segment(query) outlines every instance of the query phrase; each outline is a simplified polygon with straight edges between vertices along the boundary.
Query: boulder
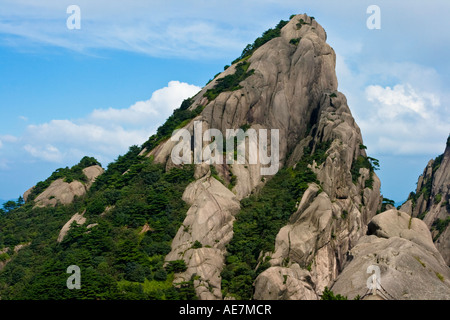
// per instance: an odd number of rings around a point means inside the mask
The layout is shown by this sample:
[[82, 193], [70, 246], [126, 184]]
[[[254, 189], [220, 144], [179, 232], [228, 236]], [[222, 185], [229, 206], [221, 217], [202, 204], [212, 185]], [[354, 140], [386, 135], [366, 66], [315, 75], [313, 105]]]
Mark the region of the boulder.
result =
[[394, 209], [392, 209], [375, 216], [368, 225], [368, 234], [372, 234], [383, 238], [400, 237], [414, 242], [430, 251], [436, 251], [436, 247], [434, 246], [430, 232], [427, 226], [422, 220], [412, 217], [401, 211]]

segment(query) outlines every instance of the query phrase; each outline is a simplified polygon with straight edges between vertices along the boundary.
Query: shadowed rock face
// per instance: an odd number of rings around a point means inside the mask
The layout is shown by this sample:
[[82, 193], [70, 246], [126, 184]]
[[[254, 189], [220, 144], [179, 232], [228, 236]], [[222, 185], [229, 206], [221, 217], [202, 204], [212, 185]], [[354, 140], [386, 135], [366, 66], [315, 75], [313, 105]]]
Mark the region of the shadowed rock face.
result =
[[[256, 50], [247, 60], [254, 73], [240, 83], [241, 89], [221, 93], [211, 102], [203, 95], [217, 84], [217, 80], [236, 72], [236, 63], [219, 75], [196, 95], [190, 109], [204, 106], [203, 112], [183, 128], [193, 133], [195, 120], [203, 122], [203, 130], [214, 128], [224, 133], [229, 129], [236, 129], [248, 124], [252, 129], [278, 129], [280, 134], [279, 145], [280, 166], [292, 166], [302, 159], [305, 146], [309, 146], [313, 154], [321, 144], [327, 143], [326, 159], [322, 164], [313, 163], [310, 167], [316, 174], [321, 186], [311, 184], [289, 224], [280, 230], [275, 242], [275, 252], [262, 252], [260, 256], [271, 256], [271, 267], [256, 279], [254, 297], [260, 299], [314, 299], [340, 272], [347, 252], [366, 231], [368, 223], [380, 206], [379, 179], [375, 174], [364, 168], [360, 169], [357, 181], [353, 182], [351, 173], [352, 163], [360, 156], [366, 157], [359, 128], [352, 117], [344, 95], [337, 91], [337, 81], [335, 71], [335, 53], [327, 43], [325, 30], [313, 19], [306, 15], [296, 15], [281, 31], [281, 36], [271, 40]], [[227, 244], [233, 236], [232, 226], [235, 214], [239, 211], [239, 201], [264, 186], [259, 164], [249, 164], [247, 154], [246, 165], [215, 165], [217, 173], [226, 181], [231, 174], [237, 176], [237, 184], [230, 191], [210, 175], [209, 166], [197, 166], [197, 180], [188, 187], [184, 196], [191, 205], [185, 221], [172, 242], [172, 252], [166, 257], [166, 261], [183, 258], [188, 266], [187, 271], [178, 275], [174, 282], [187, 280], [196, 272], [196, 293], [202, 299], [223, 299], [219, 275], [223, 267]], [[146, 156], [153, 156], [156, 162], [165, 163], [168, 168], [173, 166], [170, 155], [176, 142], [167, 140], [149, 152]], [[190, 248], [196, 240], [208, 248]], [[372, 188], [365, 187], [365, 182], [371, 176], [373, 180]], [[290, 43], [292, 39], [299, 39], [297, 44]], [[300, 18], [305, 23], [298, 27]]]
[[362, 296], [368, 291], [367, 282], [373, 271], [369, 270], [369, 266], [377, 266], [380, 270], [380, 282], [382, 289], [381, 293], [389, 299], [407, 300], [412, 299], [416, 300], [429, 299], [450, 299], [450, 271], [441, 255], [434, 246], [430, 233], [425, 223], [419, 219], [411, 217], [403, 212], [393, 209], [384, 212], [373, 218], [369, 225], [369, 235], [362, 237], [357, 244], [349, 253], [349, 262], [337, 279], [332, 288], [333, 292], [353, 298], [358, 295]]
[[419, 177], [415, 194], [411, 195], [408, 200], [402, 205], [401, 210], [406, 212], [414, 217], [418, 217], [424, 221], [430, 230], [435, 244], [449, 266], [450, 264], [450, 230], [448, 221], [450, 217], [450, 136], [444, 153], [433, 160], [429, 161], [422, 175]]

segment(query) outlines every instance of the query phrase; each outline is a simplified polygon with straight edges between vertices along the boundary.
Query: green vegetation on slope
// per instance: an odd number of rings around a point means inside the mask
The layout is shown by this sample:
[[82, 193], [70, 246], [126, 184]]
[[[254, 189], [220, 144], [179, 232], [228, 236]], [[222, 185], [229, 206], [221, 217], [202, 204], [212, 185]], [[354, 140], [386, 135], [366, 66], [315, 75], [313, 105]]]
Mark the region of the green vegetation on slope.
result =
[[325, 287], [321, 297], [321, 300], [348, 300], [348, 298], [339, 294], [335, 295], [332, 290], [331, 290], [327, 287]]
[[0, 215], [7, 213], [18, 208], [24, 204], [24, 200], [22, 196], [20, 196], [17, 201], [11, 200], [4, 203], [3, 204], [1, 209], [0, 207]]
[[[173, 273], [185, 269], [184, 261], [173, 261], [164, 268], [164, 258], [170, 250], [170, 244], [185, 217], [188, 207], [181, 198], [185, 188], [193, 179], [194, 167], [190, 165], [165, 171], [162, 165], [153, 163], [151, 159], [136, 158], [140, 161], [131, 161], [131, 155], [136, 154], [136, 147], [132, 147], [129, 153], [111, 165], [105, 174], [104, 180], [100, 179], [86, 195], [77, 199], [70, 205], [45, 208], [33, 208], [33, 201], [0, 216], [0, 248], [12, 248], [18, 244], [29, 244], [13, 255], [11, 260], [0, 273], [0, 295], [5, 299], [196, 299], [191, 280], [175, 288], [172, 284]], [[71, 229], [60, 244], [56, 240], [61, 228], [75, 212], [83, 212], [88, 221], [83, 225], [73, 224]], [[81, 290], [69, 290], [66, 286], [66, 280], [70, 275], [65, 272], [69, 265], [78, 265], [81, 270]], [[129, 171], [119, 177], [116, 173], [126, 165], [132, 163]], [[139, 232], [146, 223], [150, 230], [144, 233]], [[88, 229], [89, 224], [98, 224]]]
[[[244, 49], [239, 57], [232, 61], [232, 64], [237, 63], [235, 74], [230, 74], [222, 78], [216, 79], [217, 83], [213, 88], [208, 90], [204, 95], [210, 101], [214, 100], [220, 93], [228, 91], [234, 91], [243, 88], [238, 84], [242, 81], [253, 74], [254, 70], [248, 70], [250, 63], [247, 61], [257, 49], [269, 41], [273, 39], [281, 36], [281, 30], [289, 21], [281, 20], [275, 27], [267, 30], [251, 44], [248, 44]], [[224, 70], [228, 69], [229, 65], [225, 65]], [[220, 74], [219, 73], [214, 76], [214, 79]], [[211, 82], [211, 79], [207, 84]]]
[[450, 217], [445, 218], [447, 219], [437, 219], [433, 222], [431, 230], [436, 230], [438, 231], [436, 235], [434, 236], [433, 241], [436, 241], [441, 235], [443, 233], [450, 223]]
[[313, 163], [314, 160], [319, 167], [326, 159], [328, 156], [326, 152], [330, 148], [331, 144], [331, 141], [324, 141], [316, 143], [315, 146], [314, 152], [313, 153], [311, 149], [312, 147], [312, 141], [310, 146], [305, 147], [303, 150], [303, 157], [302, 161], [305, 163]]

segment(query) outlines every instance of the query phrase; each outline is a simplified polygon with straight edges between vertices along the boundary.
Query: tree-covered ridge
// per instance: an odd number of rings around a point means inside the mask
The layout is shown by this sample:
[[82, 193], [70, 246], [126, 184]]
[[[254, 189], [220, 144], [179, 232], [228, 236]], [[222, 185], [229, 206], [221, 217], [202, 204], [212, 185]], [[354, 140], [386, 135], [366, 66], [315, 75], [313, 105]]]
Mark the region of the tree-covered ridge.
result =
[[[194, 167], [189, 165], [166, 171], [162, 165], [153, 163], [152, 159], [140, 159], [131, 162], [131, 155], [135, 154], [134, 146], [128, 153], [109, 166], [105, 180], [96, 182], [86, 195], [77, 199], [70, 205], [45, 208], [33, 208], [32, 201], [0, 216], [0, 249], [9, 248], [8, 253], [12, 259], [0, 272], [0, 296], [5, 299], [196, 299], [191, 280], [174, 288], [172, 282], [174, 272], [181, 272], [185, 266], [183, 261], [175, 261], [164, 267], [164, 257], [170, 250], [170, 244], [185, 217], [188, 207], [181, 198], [186, 186], [193, 180]], [[66, 272], [68, 265], [78, 265], [82, 273], [81, 290], [68, 290], [65, 283], [69, 276]], [[56, 240], [63, 225], [77, 212], [82, 213], [87, 220], [83, 225], [73, 224], [71, 229], [60, 244]], [[129, 171], [118, 178], [117, 173], [121, 170], [123, 165], [133, 162]], [[16, 254], [11, 250], [18, 244], [28, 244]]]
[[56, 170], [52, 173], [50, 177], [43, 181], [38, 182], [29, 195], [27, 201], [32, 201], [41, 193], [47, 188], [49, 187], [52, 182], [58, 179], [64, 179], [64, 181], [69, 183], [75, 180], [82, 182], [87, 182], [87, 178], [82, 170], [88, 167], [95, 165], [102, 166], [95, 158], [86, 156], [81, 159], [79, 163], [71, 167], [60, 168]]

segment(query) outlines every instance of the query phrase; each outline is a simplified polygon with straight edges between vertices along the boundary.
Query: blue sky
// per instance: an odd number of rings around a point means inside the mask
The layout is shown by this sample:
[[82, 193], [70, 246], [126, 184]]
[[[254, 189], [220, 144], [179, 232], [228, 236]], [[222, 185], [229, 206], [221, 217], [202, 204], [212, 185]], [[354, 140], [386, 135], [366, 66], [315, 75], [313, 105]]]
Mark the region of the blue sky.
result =
[[[104, 166], [125, 152], [131, 144], [142, 144], [185, 98], [191, 96], [265, 30], [294, 13], [309, 13], [327, 30], [329, 44], [336, 50], [339, 88], [347, 97], [349, 106], [361, 130], [370, 156], [380, 159], [381, 170], [377, 172], [382, 181], [382, 194], [396, 201], [403, 201], [415, 187], [415, 183], [429, 159], [443, 152], [450, 129], [450, 84], [450, 22], [447, 16], [450, 8], [449, 1], [351, 1], [198, 1], [112, 1], [0, 0], [0, 199], [16, 198], [37, 182], [46, 178], [57, 168], [76, 164], [83, 155], [95, 156]], [[366, 26], [367, 6], [377, 4], [381, 10], [381, 30], [369, 30]], [[66, 25], [67, 6], [77, 4], [81, 10], [81, 30], [69, 30]]]

